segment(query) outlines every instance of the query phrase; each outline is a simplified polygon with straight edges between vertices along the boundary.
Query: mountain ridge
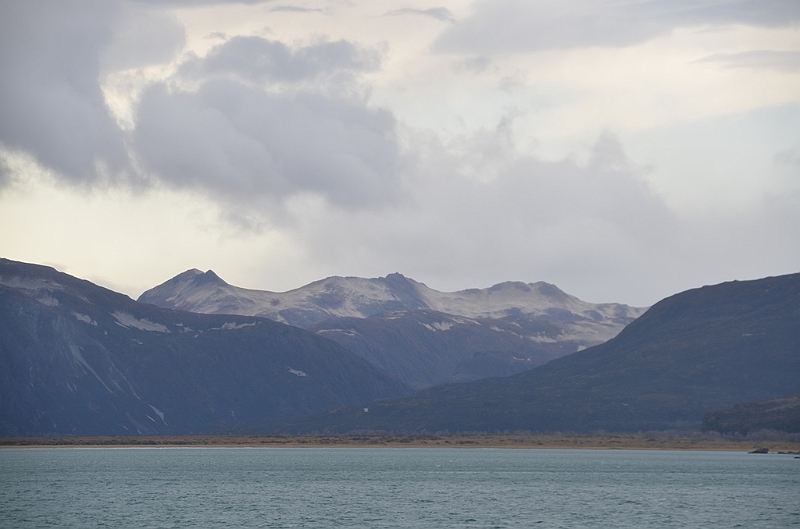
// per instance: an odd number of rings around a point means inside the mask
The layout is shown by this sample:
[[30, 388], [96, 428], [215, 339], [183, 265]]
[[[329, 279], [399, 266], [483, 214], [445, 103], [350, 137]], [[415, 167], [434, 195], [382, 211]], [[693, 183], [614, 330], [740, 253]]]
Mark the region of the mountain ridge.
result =
[[[559, 310], [599, 321], [603, 319], [633, 319], [643, 313], [645, 309], [616, 303], [588, 303], [566, 293], [554, 285], [545, 282], [527, 283], [513, 281], [503, 282], [484, 289], [473, 288], [452, 292], [440, 292], [398, 273], [371, 279], [348, 276], [331, 276], [285, 292], [275, 292], [237, 287], [227, 283], [211, 270], [204, 273], [192, 268], [141, 294], [138, 301], [164, 307], [203, 313], [218, 313], [226, 307], [244, 315], [257, 315], [301, 327], [315, 324], [331, 317], [368, 317], [381, 312], [424, 309], [460, 316], [493, 318], [519, 314], [557, 318]], [[238, 297], [244, 303], [240, 308], [225, 304]], [[299, 306], [303, 315], [283, 311]]]

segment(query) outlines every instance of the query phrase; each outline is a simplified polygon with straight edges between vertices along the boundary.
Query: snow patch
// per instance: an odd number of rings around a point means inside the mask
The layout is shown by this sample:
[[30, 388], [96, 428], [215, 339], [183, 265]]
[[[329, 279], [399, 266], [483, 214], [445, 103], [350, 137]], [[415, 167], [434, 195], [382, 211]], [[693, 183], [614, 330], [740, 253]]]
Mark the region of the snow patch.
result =
[[219, 327], [208, 329], [211, 330], [234, 330], [241, 329], [247, 327], [255, 326], [256, 322], [241, 324], [237, 324], [233, 322], [228, 322]]
[[83, 357], [79, 347], [75, 345], [70, 345], [69, 347], [74, 359], [82, 368], [85, 374], [88, 370], [110, 393], [115, 394], [105, 383], [94, 370], [86, 361]]
[[322, 329], [318, 331], [317, 330], [317, 334], [328, 333], [340, 333], [344, 334], [348, 336], [355, 336], [358, 334], [355, 330], [349, 329]]
[[435, 322], [432, 324], [421, 324], [425, 327], [432, 331], [446, 331], [452, 328], [453, 324], [449, 322]]
[[98, 326], [97, 322], [90, 317], [90, 316], [74, 312], [70, 313], [78, 320], [83, 322], [94, 326]]
[[121, 311], [117, 311], [112, 314], [120, 325], [127, 328], [134, 328], [146, 331], [155, 332], [170, 333], [169, 329], [165, 326], [161, 324], [151, 322], [146, 319], [138, 319], [132, 315]]
[[529, 336], [528, 338], [532, 341], [536, 342], [537, 343], [555, 343], [558, 341], [545, 335], [539, 334], [540, 335]]
[[152, 405], [149, 405], [150, 407], [154, 412], [161, 420], [166, 426], [167, 424], [164, 417], [165, 417], [164, 413]]
[[43, 296], [39, 296], [34, 299], [46, 306], [50, 307], [54, 307], [59, 306], [58, 300], [48, 295]]

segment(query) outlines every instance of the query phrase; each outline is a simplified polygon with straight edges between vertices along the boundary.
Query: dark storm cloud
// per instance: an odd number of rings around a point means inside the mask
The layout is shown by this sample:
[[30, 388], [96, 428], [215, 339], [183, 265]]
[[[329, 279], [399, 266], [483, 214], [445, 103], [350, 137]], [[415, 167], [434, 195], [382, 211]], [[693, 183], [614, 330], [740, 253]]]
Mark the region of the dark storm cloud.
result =
[[[118, 2], [85, 0], [65, 1], [3, 2], [0, 6], [0, 146], [28, 153], [66, 182], [83, 184], [131, 176], [123, 133], [109, 112], [100, 85], [101, 76], [114, 71], [170, 61], [184, 45], [184, 30], [171, 16], [161, 13], [148, 13]], [[0, 186], [10, 181], [7, 175], [0, 182]]]
[[193, 59], [184, 64], [181, 70], [181, 75], [204, 76], [229, 73], [254, 82], [283, 82], [312, 81], [324, 76], [345, 72], [354, 73], [376, 70], [380, 64], [380, 55], [377, 51], [361, 48], [346, 40], [320, 42], [299, 48], [293, 49], [278, 41], [273, 41], [257, 37], [235, 37], [211, 50], [206, 57]]
[[769, 69], [785, 72], [796, 72], [800, 71], [800, 52], [767, 50], [755, 50], [751, 51], [731, 54], [717, 54], [703, 58], [694, 62], [716, 64], [728, 68]]
[[502, 53], [598, 46], [607, 47], [619, 47], [637, 44], [667, 33], [676, 28], [709, 25], [739, 24], [770, 27], [795, 25], [800, 21], [800, 3], [796, 0], [605, 0], [595, 1], [575, 0], [530, 2], [526, 0], [479, 0], [473, 15], [460, 21], [443, 33], [434, 46], [437, 51], [471, 53]]
[[110, 174], [119, 170], [127, 163], [121, 132], [107, 110], [98, 81], [100, 70], [99, 54], [113, 42], [112, 27], [119, 11], [117, 3], [102, 1], [43, 1], [39, 2], [0, 2], [0, 145], [30, 153], [43, 165], [54, 170], [71, 182], [92, 182], [103, 173], [102, 165]]
[[205, 189], [213, 195], [245, 201], [260, 197], [282, 197], [299, 192], [309, 192], [324, 196], [339, 205], [360, 207], [389, 202], [396, 198], [398, 182], [395, 175], [398, 152], [394, 118], [388, 112], [370, 109], [356, 101], [331, 99], [319, 94], [280, 95], [259, 90], [231, 80], [217, 80], [204, 83], [197, 92], [169, 92], [163, 84], [152, 87], [144, 94], [136, 117], [137, 123], [133, 143], [144, 164], [164, 181], [175, 186]]
[[397, 9], [387, 12], [384, 16], [418, 15], [430, 17], [440, 21], [449, 22], [454, 22], [455, 18], [452, 12], [448, 9], [444, 7], [437, 7], [435, 8], [424, 9], [406, 8]]
[[[172, 60], [185, 43], [184, 31], [170, 13], [162, 10], [143, 10], [134, 4], [99, 1], [4, 3], [0, 4], [0, 146], [30, 154], [63, 181], [72, 184], [118, 183], [120, 179], [146, 181], [153, 177], [174, 186], [196, 188], [230, 201], [264, 198], [282, 199], [297, 193], [314, 193], [340, 205], [362, 207], [391, 202], [397, 198], [399, 186], [396, 167], [400, 156], [394, 118], [388, 111], [370, 108], [356, 79], [359, 73], [380, 67], [380, 53], [345, 41], [320, 41], [293, 49], [281, 43], [254, 37], [235, 37], [216, 47], [204, 58], [191, 57], [168, 82], [146, 87], [134, 112], [134, 129], [123, 132], [109, 112], [99, 83], [106, 73]], [[13, 178], [5, 164], [0, 169], [0, 187], [7, 186]], [[193, 90], [168, 89], [166, 85], [183, 86], [188, 81]]]
[[296, 48], [258, 37], [235, 37], [211, 50], [205, 58], [194, 57], [180, 68], [174, 81], [190, 80], [196, 90], [169, 89], [165, 83], [152, 86], [144, 93], [136, 113], [132, 144], [143, 166], [169, 185], [202, 189], [227, 200], [249, 202], [260, 198], [281, 199], [299, 193], [313, 193], [341, 206], [362, 208], [396, 201], [399, 191], [397, 167], [400, 154], [394, 118], [390, 112], [369, 107], [354, 81], [358, 73], [378, 68], [381, 55], [346, 41], [320, 42]]

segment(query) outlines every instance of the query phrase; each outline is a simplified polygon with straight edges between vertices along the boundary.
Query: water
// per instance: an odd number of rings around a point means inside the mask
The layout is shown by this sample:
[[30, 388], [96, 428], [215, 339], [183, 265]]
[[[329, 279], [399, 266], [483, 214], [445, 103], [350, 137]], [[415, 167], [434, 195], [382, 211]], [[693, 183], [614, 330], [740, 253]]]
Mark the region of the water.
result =
[[151, 448], [140, 449], [0, 449], [0, 526], [11, 528], [54, 527], [66, 528], [123, 527], [150, 528], [218, 527], [391, 528], [518, 527], [557, 528], [666, 528], [719, 527], [770, 528], [800, 526], [800, 461], [791, 456], [700, 452], [464, 449], [278, 449], [260, 448], [204, 449]]

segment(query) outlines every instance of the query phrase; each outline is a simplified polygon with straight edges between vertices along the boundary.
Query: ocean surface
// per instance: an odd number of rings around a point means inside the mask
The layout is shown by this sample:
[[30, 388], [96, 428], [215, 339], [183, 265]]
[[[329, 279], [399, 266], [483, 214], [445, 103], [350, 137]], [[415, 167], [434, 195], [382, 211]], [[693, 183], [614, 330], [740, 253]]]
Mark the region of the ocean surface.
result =
[[775, 528], [800, 526], [800, 460], [790, 455], [750, 455], [741, 453], [634, 451], [493, 449], [282, 448], [188, 448], [74, 449], [0, 449], [0, 528], [58, 528], [199, 528], [238, 527], [479, 528], [533, 527], [540, 528]]

